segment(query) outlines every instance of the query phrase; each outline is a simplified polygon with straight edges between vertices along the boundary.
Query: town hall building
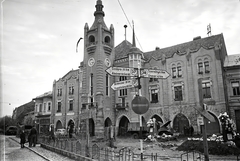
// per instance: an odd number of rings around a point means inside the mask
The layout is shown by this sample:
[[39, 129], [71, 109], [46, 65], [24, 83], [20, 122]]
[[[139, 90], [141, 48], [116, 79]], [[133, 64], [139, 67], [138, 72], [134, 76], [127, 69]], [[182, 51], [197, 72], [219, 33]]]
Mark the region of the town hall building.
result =
[[[147, 112], [141, 115], [143, 127], [146, 131], [146, 122], [150, 119], [155, 118], [158, 123], [161, 124], [171, 121], [170, 125], [173, 131], [180, 133], [184, 133], [184, 127], [193, 127], [195, 133], [201, 133], [201, 125], [198, 124], [197, 118], [201, 116], [199, 112], [201, 97], [203, 102], [207, 104], [206, 110], [216, 121], [207, 123], [207, 134], [216, 134], [221, 132], [221, 126], [217, 116], [224, 112], [228, 112], [225, 90], [226, 86], [224, 68], [224, 64], [227, 54], [223, 34], [215, 35], [204, 38], [196, 37], [188, 42], [164, 48], [157, 48], [153, 51], [143, 52], [136, 47], [134, 29], [132, 42], [124, 40], [116, 46], [114, 42], [115, 33], [113, 25], [107, 26], [104, 20], [105, 14], [103, 10], [103, 5], [101, 0], [97, 0], [94, 15], [95, 19], [92, 25], [85, 24], [84, 29], [84, 57], [78, 69], [69, 71], [66, 75], [59, 79], [54, 81], [52, 92], [52, 104], [51, 123], [56, 129], [63, 128], [67, 128], [70, 124], [74, 124], [76, 130], [87, 133], [91, 136], [98, 138], [104, 138], [104, 128], [114, 126], [116, 130], [116, 135], [124, 135], [130, 130], [139, 125], [140, 116], [132, 110], [132, 101], [137, 94], [146, 97], [149, 102], [149, 108]], [[170, 75], [166, 78], [161, 79], [155, 78], [140, 78], [141, 90], [138, 85], [130, 88], [114, 90], [110, 87], [117, 82], [127, 80], [132, 80], [136, 83], [136, 78], [131, 76], [114, 76], [105, 71], [112, 67], [140, 69], [152, 69], [165, 71]], [[199, 96], [202, 92], [202, 97]]]

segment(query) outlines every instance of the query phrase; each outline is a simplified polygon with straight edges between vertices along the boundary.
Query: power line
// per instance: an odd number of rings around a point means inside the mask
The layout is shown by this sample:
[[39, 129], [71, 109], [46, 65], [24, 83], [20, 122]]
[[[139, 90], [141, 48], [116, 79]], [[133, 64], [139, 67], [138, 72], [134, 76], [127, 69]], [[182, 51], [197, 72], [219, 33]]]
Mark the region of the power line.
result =
[[[127, 20], [132, 30], [133, 30], [133, 28], [128, 18], [126, 13], [123, 8], [120, 2], [120, 0], [118, 0], [118, 2], [125, 16], [125, 17]], [[140, 47], [142, 51], [143, 51], [142, 47], [135, 33], [135, 36]]]

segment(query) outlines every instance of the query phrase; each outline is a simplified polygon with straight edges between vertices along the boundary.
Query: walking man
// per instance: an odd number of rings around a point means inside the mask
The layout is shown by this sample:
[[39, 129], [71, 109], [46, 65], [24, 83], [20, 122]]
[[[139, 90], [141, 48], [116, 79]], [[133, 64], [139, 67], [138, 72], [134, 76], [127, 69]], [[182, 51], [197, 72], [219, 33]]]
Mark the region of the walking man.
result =
[[29, 147], [33, 147], [31, 146], [35, 147], [37, 142], [37, 130], [35, 126], [34, 125], [30, 131], [29, 136], [30, 141], [29, 139]]

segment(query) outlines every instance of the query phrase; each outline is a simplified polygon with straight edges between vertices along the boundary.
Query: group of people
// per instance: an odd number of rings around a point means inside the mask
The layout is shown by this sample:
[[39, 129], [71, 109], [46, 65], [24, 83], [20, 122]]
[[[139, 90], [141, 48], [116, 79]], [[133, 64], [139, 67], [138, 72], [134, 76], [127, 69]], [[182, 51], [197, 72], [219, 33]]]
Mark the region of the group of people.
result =
[[21, 148], [22, 148], [26, 147], [24, 145], [28, 140], [29, 144], [29, 147], [33, 147], [31, 146], [35, 147], [37, 143], [37, 133], [38, 133], [36, 128], [37, 127], [33, 126], [30, 131], [26, 140], [26, 134], [22, 128], [20, 131], [20, 140]]

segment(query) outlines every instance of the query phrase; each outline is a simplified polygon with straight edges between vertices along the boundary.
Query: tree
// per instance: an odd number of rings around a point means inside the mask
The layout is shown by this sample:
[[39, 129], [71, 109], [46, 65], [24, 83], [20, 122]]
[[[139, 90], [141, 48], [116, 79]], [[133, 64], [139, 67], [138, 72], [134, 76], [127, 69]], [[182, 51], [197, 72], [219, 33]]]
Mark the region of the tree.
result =
[[3, 129], [4, 129], [9, 126], [16, 126], [16, 122], [13, 120], [11, 116], [5, 116], [1, 118], [0, 119], [0, 128]]

